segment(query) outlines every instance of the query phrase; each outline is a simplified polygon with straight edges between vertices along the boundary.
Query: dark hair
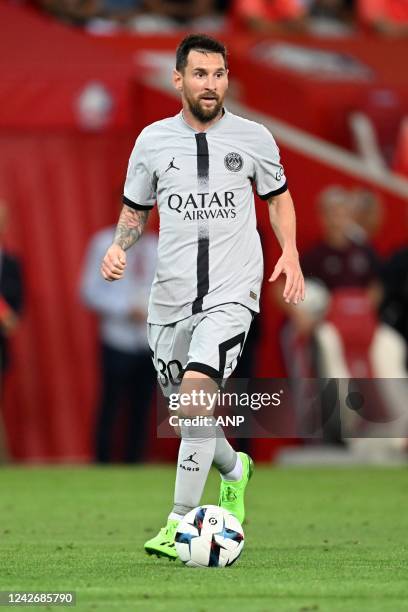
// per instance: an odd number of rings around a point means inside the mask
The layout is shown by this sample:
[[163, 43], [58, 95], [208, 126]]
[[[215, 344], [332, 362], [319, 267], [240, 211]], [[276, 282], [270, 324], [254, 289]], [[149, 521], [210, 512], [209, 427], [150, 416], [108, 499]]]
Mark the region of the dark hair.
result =
[[226, 47], [218, 41], [204, 34], [194, 34], [188, 36], [182, 40], [177, 49], [176, 54], [176, 70], [182, 72], [186, 67], [188, 60], [188, 55], [191, 50], [194, 50], [205, 53], [217, 53], [221, 54], [224, 60], [225, 66], [227, 69], [227, 58], [226, 60], [227, 52]]

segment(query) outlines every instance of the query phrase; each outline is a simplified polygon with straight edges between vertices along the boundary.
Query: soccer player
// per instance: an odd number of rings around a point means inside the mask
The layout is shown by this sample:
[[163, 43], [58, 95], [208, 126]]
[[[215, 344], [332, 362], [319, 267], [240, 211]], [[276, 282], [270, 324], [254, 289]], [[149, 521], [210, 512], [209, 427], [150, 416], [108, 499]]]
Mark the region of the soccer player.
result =
[[[275, 141], [264, 126], [229, 113], [223, 104], [228, 85], [226, 50], [223, 44], [204, 35], [190, 35], [177, 48], [173, 84], [181, 94], [182, 110], [178, 115], [148, 125], [138, 137], [130, 158], [124, 191], [123, 204], [113, 244], [108, 249], [102, 263], [101, 273], [108, 282], [120, 279], [126, 270], [126, 252], [141, 236], [150, 210], [157, 200], [160, 217], [158, 263], [150, 298], [148, 318], [148, 336], [155, 366], [163, 389], [168, 394], [178, 376], [182, 378], [179, 392], [184, 394], [203, 389], [207, 392], [217, 390], [216, 381], [228, 379], [236, 366], [254, 315], [258, 312], [263, 269], [262, 251], [256, 225], [253, 185], [261, 198], [268, 202], [271, 224], [283, 251], [269, 280], [274, 281], [283, 273], [286, 277], [283, 296], [287, 303], [295, 303], [304, 298], [304, 284], [296, 246], [294, 208]], [[236, 452], [222, 434], [181, 425], [181, 440], [177, 464], [174, 503], [165, 527], [144, 545], [147, 553], [172, 558], [176, 557], [174, 538], [178, 523], [185, 514], [199, 504], [210, 468], [213, 463], [221, 475], [220, 504], [243, 522], [245, 515], [244, 494], [253, 469], [252, 459], [246, 454]], [[206, 414], [204, 407], [191, 405], [183, 407], [182, 417]]]

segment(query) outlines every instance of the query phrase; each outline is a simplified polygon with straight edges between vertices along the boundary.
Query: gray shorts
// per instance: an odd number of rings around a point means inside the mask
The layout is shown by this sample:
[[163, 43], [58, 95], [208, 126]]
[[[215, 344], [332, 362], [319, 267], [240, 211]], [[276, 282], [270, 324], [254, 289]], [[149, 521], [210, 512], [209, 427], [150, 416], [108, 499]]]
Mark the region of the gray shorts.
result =
[[174, 392], [174, 387], [178, 385], [184, 372], [190, 370], [196, 371], [207, 375], [215, 380], [220, 381], [227, 379], [233, 372], [241, 355], [248, 332], [253, 318], [253, 313], [245, 306], [235, 303], [227, 303], [196, 314], [175, 323], [167, 325], [148, 324], [148, 339], [159, 381], [165, 395]]

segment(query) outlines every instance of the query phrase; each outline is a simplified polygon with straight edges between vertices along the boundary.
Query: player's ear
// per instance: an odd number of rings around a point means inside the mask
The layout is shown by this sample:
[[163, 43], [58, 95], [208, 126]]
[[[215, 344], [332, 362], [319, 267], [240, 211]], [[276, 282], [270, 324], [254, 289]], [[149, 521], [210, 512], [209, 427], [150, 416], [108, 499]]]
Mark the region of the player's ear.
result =
[[173, 85], [177, 91], [181, 92], [182, 90], [182, 74], [178, 71], [175, 69], [173, 69], [173, 73], [172, 77]]

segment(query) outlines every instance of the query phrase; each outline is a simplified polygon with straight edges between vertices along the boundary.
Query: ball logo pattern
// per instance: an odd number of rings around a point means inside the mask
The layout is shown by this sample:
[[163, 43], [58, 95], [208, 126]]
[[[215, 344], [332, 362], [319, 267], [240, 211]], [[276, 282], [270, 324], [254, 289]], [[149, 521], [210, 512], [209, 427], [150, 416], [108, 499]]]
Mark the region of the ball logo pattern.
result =
[[181, 561], [190, 567], [224, 567], [232, 565], [239, 557], [244, 546], [244, 532], [237, 518], [219, 506], [205, 505], [194, 509], [185, 516], [178, 526], [175, 538], [176, 549]]

